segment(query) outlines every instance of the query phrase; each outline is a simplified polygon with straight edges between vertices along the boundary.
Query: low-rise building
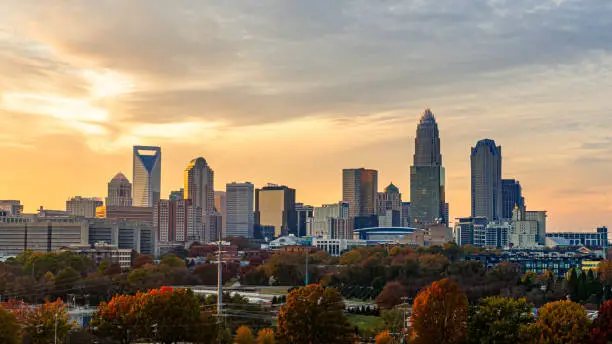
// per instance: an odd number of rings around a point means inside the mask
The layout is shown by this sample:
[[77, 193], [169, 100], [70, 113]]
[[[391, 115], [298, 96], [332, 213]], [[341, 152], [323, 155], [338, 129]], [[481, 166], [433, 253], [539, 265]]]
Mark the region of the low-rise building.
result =
[[317, 238], [313, 238], [313, 246], [321, 250], [325, 251], [331, 256], [337, 257], [350, 250], [359, 247], [367, 246], [367, 241], [363, 240], [355, 239], [333, 239]]
[[72, 245], [68, 247], [65, 247], [61, 250], [75, 252], [75, 253], [87, 255], [97, 266], [104, 261], [107, 261], [111, 264], [119, 264], [123, 270], [129, 270], [132, 265], [132, 249], [120, 249], [116, 246], [102, 242], [91, 245]]
[[596, 232], [558, 232], [546, 233], [546, 238], [561, 238], [567, 240], [569, 246], [583, 246], [596, 249], [605, 249], [609, 247], [608, 235], [608, 231], [607, 227], [600, 227], [596, 229]]
[[96, 212], [96, 218], [104, 218], [114, 220], [123, 220], [143, 222], [153, 225], [153, 207], [124, 206], [118, 206], [109, 205], [105, 206], [97, 207]]
[[48, 219], [39, 219], [27, 222], [0, 223], [0, 253], [6, 255], [17, 255], [22, 253], [26, 250], [32, 250], [38, 252], [54, 252], [65, 246], [88, 244], [88, 223], [84, 220], [62, 218], [61, 221], [55, 221]]

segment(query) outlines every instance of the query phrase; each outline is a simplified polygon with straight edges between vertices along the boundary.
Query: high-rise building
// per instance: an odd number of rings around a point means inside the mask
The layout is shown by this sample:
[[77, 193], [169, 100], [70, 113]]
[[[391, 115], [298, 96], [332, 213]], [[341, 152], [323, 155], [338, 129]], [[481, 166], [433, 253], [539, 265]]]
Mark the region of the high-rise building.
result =
[[448, 224], [448, 215], [445, 213], [449, 206], [445, 202], [445, 170], [442, 164], [442, 157], [440, 151], [440, 141], [438, 125], [432, 112], [427, 108], [423, 114], [417, 127], [415, 142], [415, 146], [414, 163], [411, 167], [410, 212], [410, 217], [412, 224], [419, 225], [425, 225], [437, 223], [443, 223]]
[[385, 214], [387, 210], [397, 211], [401, 213], [402, 207], [402, 203], [401, 194], [398, 188], [392, 183], [386, 187], [383, 192], [378, 192], [377, 203], [377, 214], [381, 215]]
[[309, 205], [305, 205], [302, 203], [296, 203], [296, 217], [297, 219], [296, 236], [301, 237], [306, 236], [308, 231], [307, 229], [307, 225], [310, 220], [313, 216], [313, 207]]
[[402, 227], [408, 227], [412, 224], [410, 217], [411, 203], [409, 202], [402, 202], [401, 219], [401, 223]]
[[184, 196], [184, 190], [185, 189], [181, 188], [178, 190], [174, 190], [170, 192], [169, 196], [169, 200], [180, 200], [185, 199]]
[[152, 146], [133, 146], [133, 205], [143, 207], [154, 207], [160, 199], [161, 181], [161, 148]]
[[214, 182], [214, 172], [203, 157], [199, 157], [190, 161], [184, 172], [184, 199], [191, 199], [194, 205], [202, 208], [203, 219], [203, 223], [205, 234], [203, 239], [205, 243], [216, 239], [217, 225], [217, 215], [215, 209]]
[[96, 218], [96, 208], [102, 206], [103, 202], [98, 198], [88, 198], [77, 196], [66, 201], [66, 211], [72, 215], [77, 216], [81, 216], [87, 218]]
[[314, 237], [331, 238], [337, 239], [341, 238], [348, 239], [352, 238], [352, 234], [354, 225], [354, 221], [350, 216], [350, 206], [348, 202], [341, 201], [340, 203], [328, 204], [313, 208], [312, 217], [308, 225], [309, 229], [308, 230], [309, 235]]
[[238, 237], [253, 238], [254, 222], [254, 188], [253, 184], [248, 182], [244, 183], [238, 183], [234, 182], [226, 185], [226, 225], [224, 237]]
[[378, 172], [375, 170], [361, 168], [357, 169], [343, 169], [343, 201], [350, 203], [349, 204], [350, 217], [375, 215], [377, 210], [376, 203], [378, 192]]
[[160, 200], [154, 210], [154, 220], [153, 225], [160, 243], [171, 243], [197, 241], [201, 242], [204, 235], [202, 223], [202, 212], [200, 207], [194, 205], [192, 201], [188, 199], [175, 201], [165, 200]]
[[256, 226], [274, 227], [274, 236], [278, 237], [292, 234], [297, 235], [297, 216], [295, 206], [295, 190], [286, 186], [282, 186], [273, 184], [269, 184], [264, 187], [255, 191], [255, 222]]
[[224, 237], [226, 229], [226, 191], [215, 191], [214, 195], [215, 199], [215, 209], [217, 213], [219, 213], [221, 219], [220, 222], [220, 227], [218, 222], [217, 228], [221, 233], [221, 237]]
[[502, 218], [502, 185], [501, 181], [502, 171], [502, 155], [501, 146], [497, 146], [494, 140], [486, 139], [477, 142], [476, 146], [471, 148], [471, 201], [472, 217], [485, 217], [490, 221], [496, 220]]
[[488, 220], [484, 217], [473, 218], [472, 216], [467, 218], [457, 218], [455, 224], [455, 241], [459, 246], [468, 245], [472, 245], [481, 247], [486, 245], [486, 227], [488, 224]]
[[108, 206], [132, 206], [132, 185], [125, 175], [120, 172], [114, 176], [108, 184], [108, 192], [105, 204]]
[[502, 187], [502, 219], [511, 219], [513, 215], [513, 211], [515, 207], [523, 208], [524, 204], [524, 199], [522, 196], [522, 189], [520, 184], [517, 180], [513, 179], [501, 179]]

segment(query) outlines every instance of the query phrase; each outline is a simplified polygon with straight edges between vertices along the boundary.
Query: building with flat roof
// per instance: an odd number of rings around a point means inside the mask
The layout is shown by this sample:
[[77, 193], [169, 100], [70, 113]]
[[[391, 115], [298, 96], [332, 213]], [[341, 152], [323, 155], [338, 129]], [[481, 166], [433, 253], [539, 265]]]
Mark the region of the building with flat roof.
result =
[[0, 200], [0, 211], [4, 211], [8, 212], [8, 215], [14, 216], [18, 216], [22, 214], [23, 212], [23, 204], [22, 206], [19, 200]]
[[607, 227], [604, 226], [597, 228], [595, 232], [556, 232], [546, 233], [546, 238], [562, 238], [567, 240], [569, 246], [584, 246], [593, 249], [605, 249], [609, 248], [608, 231]]
[[344, 253], [350, 250], [355, 248], [367, 246], [367, 241], [358, 239], [337, 239], [317, 238], [313, 238], [313, 242], [312, 245], [318, 249], [325, 251], [332, 257], [339, 257]]
[[285, 186], [269, 184], [262, 188], [255, 190], [255, 225], [259, 226], [274, 227], [274, 236], [277, 237], [290, 234], [297, 235], [297, 231], [296, 194], [295, 189]]
[[22, 253], [26, 250], [32, 250], [36, 252], [54, 252], [65, 246], [88, 244], [88, 224], [86, 220], [73, 220], [62, 221], [38, 220], [30, 222], [12, 223], [0, 223], [0, 253], [4, 255], [17, 255]]
[[377, 209], [376, 205], [378, 192], [378, 173], [376, 170], [361, 168], [356, 169], [343, 169], [343, 186], [342, 191], [343, 197], [343, 201], [349, 203], [349, 211], [351, 217], [376, 215]]
[[66, 201], [66, 212], [72, 215], [76, 216], [80, 216], [86, 218], [96, 218], [96, 208], [104, 205], [100, 198], [91, 198], [76, 196]]
[[253, 184], [248, 182], [244, 183], [238, 183], [234, 182], [226, 185], [226, 225], [224, 237], [237, 237], [254, 238], [254, 188]]
[[123, 220], [141, 222], [147, 223], [153, 225], [153, 207], [122, 206], [101, 206], [96, 209], [96, 218], [105, 218], [111, 220]]

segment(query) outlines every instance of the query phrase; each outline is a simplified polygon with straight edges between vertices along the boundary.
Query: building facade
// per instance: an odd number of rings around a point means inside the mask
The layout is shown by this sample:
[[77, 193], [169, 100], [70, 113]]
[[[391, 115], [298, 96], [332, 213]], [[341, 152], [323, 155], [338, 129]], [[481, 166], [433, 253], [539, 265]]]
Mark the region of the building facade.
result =
[[64, 247], [72, 245], [80, 245], [88, 243], [88, 225], [86, 220], [72, 219], [65, 218], [58, 221], [40, 219], [35, 221], [27, 222], [0, 223], [0, 253], [3, 255], [18, 255], [22, 253], [26, 250], [31, 250], [37, 252], [55, 252]]
[[132, 185], [125, 175], [120, 172], [114, 176], [108, 184], [108, 191], [105, 203], [108, 206], [132, 206]]
[[[313, 207], [312, 216], [308, 224], [308, 236], [327, 238], [330, 237], [334, 220], [347, 220], [347, 225], [350, 218], [350, 206], [348, 202], [341, 201], [337, 203], [323, 205], [319, 207]], [[339, 221], [335, 222], [339, 224]]]
[[122, 206], [101, 206], [96, 209], [96, 218], [103, 218], [111, 220], [126, 220], [130, 221], [143, 222], [152, 225], [153, 223], [153, 207]]
[[607, 227], [600, 227], [596, 229], [596, 232], [560, 232], [546, 233], [546, 238], [562, 238], [568, 241], [569, 246], [584, 246], [593, 249], [605, 249], [609, 248], [608, 231]]
[[489, 222], [485, 229], [485, 242], [484, 247], [491, 249], [501, 249], [509, 247], [509, 236], [512, 227], [510, 223], [506, 221], [497, 221], [493, 222]]
[[502, 187], [502, 213], [501, 218], [506, 219], [512, 219], [514, 207], [518, 207], [520, 208], [524, 207], [524, 199], [522, 195], [522, 188], [520, 184], [517, 180], [513, 179], [501, 179]]
[[168, 199], [171, 200], [175, 201], [176, 200], [180, 200], [185, 199], [184, 196], [184, 188], [179, 188], [181, 189], [171, 191]]
[[77, 196], [66, 201], [66, 211], [70, 214], [75, 216], [79, 216], [87, 218], [96, 218], [96, 211], [97, 207], [103, 206], [102, 200], [98, 198], [88, 198]]
[[375, 170], [361, 168], [357, 169], [343, 169], [343, 201], [349, 203], [350, 209], [350, 217], [375, 215], [377, 210], [376, 204], [378, 193], [378, 172]]
[[355, 239], [337, 239], [317, 238], [313, 238], [313, 246], [319, 249], [327, 252], [330, 256], [335, 257], [339, 257], [344, 253], [355, 248], [367, 246], [367, 241], [363, 240]]
[[253, 238], [254, 224], [254, 188], [253, 184], [248, 182], [244, 183], [238, 183], [234, 182], [226, 185], [226, 225], [224, 237], [238, 237]]
[[502, 155], [501, 146], [497, 146], [493, 140], [485, 139], [477, 142], [476, 146], [471, 148], [471, 201], [472, 217], [484, 217], [491, 221], [502, 218], [502, 186], [501, 182], [502, 170]]
[[190, 199], [176, 201], [164, 200], [158, 201], [158, 205], [154, 208], [154, 221], [153, 226], [156, 233], [159, 243], [191, 242], [193, 241], [202, 242], [204, 237], [204, 233], [202, 221], [202, 209], [194, 204]]
[[208, 242], [212, 240], [216, 240], [217, 226], [217, 213], [215, 209], [214, 182], [214, 172], [205, 159], [200, 156], [190, 162], [184, 172], [184, 199], [191, 199], [194, 205], [202, 209], [203, 219], [204, 234], [202, 238], [203, 242]]
[[296, 213], [297, 223], [296, 232], [296, 236], [301, 237], [306, 236], [308, 232], [308, 224], [310, 220], [313, 216], [313, 207], [309, 205], [305, 205], [302, 203], [296, 203]]
[[226, 191], [215, 191], [214, 198], [215, 196], [215, 211], [219, 214], [220, 218], [218, 218], [218, 231], [220, 231], [222, 238], [225, 237], [226, 227]]
[[161, 148], [152, 146], [133, 146], [133, 205], [141, 207], [154, 207], [160, 199], [161, 181]]
[[421, 117], [416, 131], [414, 160], [410, 170], [411, 185], [410, 194], [410, 215], [411, 223], [415, 225], [425, 225], [437, 223], [443, 223], [448, 224], [448, 217], [443, 210], [449, 208], [445, 201], [445, 171], [442, 165], [442, 157], [440, 151], [440, 141], [438, 125], [432, 112], [427, 108]]
[[111, 245], [115, 245], [120, 249], [125, 249], [134, 250], [141, 254], [154, 254], [156, 251], [155, 247], [156, 237], [151, 223], [147, 223], [135, 221], [99, 219], [88, 220], [89, 232], [88, 237], [90, 246], [102, 242]]
[[23, 206], [19, 200], [0, 200], [0, 211], [2, 210], [6, 211], [8, 215], [14, 216], [18, 216], [22, 214], [23, 212]]
[[273, 184], [268, 185], [255, 191], [255, 223], [257, 226], [274, 227], [274, 236], [277, 237], [292, 234], [297, 236], [297, 223], [296, 202], [295, 204], [296, 194], [295, 190], [286, 186], [282, 186]]
[[468, 245], [478, 246], [480, 247], [485, 246], [486, 238], [486, 227], [488, 224], [487, 218], [483, 217], [469, 217], [465, 218], [458, 218], [455, 224], [455, 241], [459, 246]]

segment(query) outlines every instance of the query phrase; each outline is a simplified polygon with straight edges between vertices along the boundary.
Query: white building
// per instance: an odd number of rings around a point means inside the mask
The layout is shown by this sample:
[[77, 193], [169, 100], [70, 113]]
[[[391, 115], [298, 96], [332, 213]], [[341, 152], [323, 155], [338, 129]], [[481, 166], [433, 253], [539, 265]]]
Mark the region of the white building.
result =
[[367, 244], [366, 240], [352, 239], [333, 239], [317, 238], [313, 238], [313, 246], [324, 251], [328, 252], [330, 256], [336, 257], [341, 255], [345, 252], [354, 248], [366, 246]]
[[244, 183], [238, 183], [234, 182], [226, 185], [226, 225], [224, 237], [234, 237], [239, 236], [247, 238], [252, 238], [254, 229], [254, 185], [248, 182]]
[[[512, 229], [509, 236], [509, 245], [514, 248], [529, 249], [544, 245], [546, 237], [545, 233], [546, 231], [546, 212], [527, 212], [524, 207], [520, 208], [516, 207], [513, 213]], [[543, 232], [542, 240], [539, 239]]]
[[79, 216], [87, 218], [96, 218], [96, 208], [102, 206], [103, 204], [102, 200], [98, 198], [88, 198], [77, 196], [66, 201], [66, 211], [70, 214], [75, 216]]
[[131, 268], [132, 264], [132, 249], [120, 249], [116, 246], [101, 242], [102, 243], [96, 243], [92, 246], [88, 245], [72, 245], [64, 250], [86, 255], [97, 265], [98, 265], [104, 261], [107, 261], [112, 264], [119, 264], [123, 270], [127, 270]]
[[[308, 230], [307, 232], [309, 236], [318, 237], [326, 237], [334, 236], [334, 226], [352, 226], [352, 224], [348, 223], [350, 218], [349, 211], [349, 203], [343, 201], [333, 204], [326, 204], [319, 207], [313, 207], [313, 216], [310, 220], [307, 226]], [[340, 220], [348, 220], [346, 221], [338, 221]], [[352, 233], [349, 237], [352, 237]]]

